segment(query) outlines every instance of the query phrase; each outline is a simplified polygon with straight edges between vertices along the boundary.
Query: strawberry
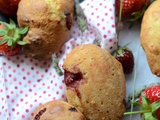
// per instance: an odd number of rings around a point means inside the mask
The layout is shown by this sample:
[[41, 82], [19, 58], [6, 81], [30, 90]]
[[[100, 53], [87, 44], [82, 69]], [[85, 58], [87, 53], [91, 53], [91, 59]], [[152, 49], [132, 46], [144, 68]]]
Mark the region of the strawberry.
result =
[[13, 49], [9, 46], [6, 44], [2, 44], [4, 45], [0, 45], [0, 55], [2, 55], [9, 56], [18, 54], [21, 50], [21, 46], [20, 45], [16, 45], [14, 49]]
[[113, 52], [113, 56], [122, 64], [123, 70], [125, 74], [129, 74], [133, 72], [134, 62], [134, 57], [131, 51], [129, 50], [125, 47], [118, 47], [118, 49]]
[[[148, 6], [150, 1], [148, 0], [122, 0], [122, 14], [122, 18], [127, 19], [133, 17], [133, 14], [138, 13], [139, 13], [140, 16], [141, 12], [144, 12], [144, 7], [146, 10], [146, 6]], [[120, 8], [120, 2], [121, 0], [116, 0], [116, 3], [115, 3], [117, 14], [119, 14]]]
[[[156, 112], [156, 118], [159, 120], [160, 120], [160, 87], [159, 85], [155, 86], [151, 86], [145, 89], [144, 91], [144, 95], [141, 95], [140, 98], [139, 102], [143, 105], [143, 104], [146, 106], [143, 106], [143, 109], [147, 109], [153, 106], [150, 105], [153, 103], [156, 104], [154, 103], [158, 104], [159, 103], [159, 105], [155, 108], [157, 108], [155, 112]], [[145, 118], [145, 113], [144, 116]], [[159, 102], [157, 102], [158, 100]], [[142, 116], [143, 118], [143, 115]]]
[[[129, 74], [133, 72], [134, 62], [134, 57], [132, 53], [129, 49], [126, 48], [127, 45], [123, 46], [125, 47], [120, 47], [118, 41], [117, 44], [117, 50], [113, 51], [113, 56], [122, 64], [123, 70], [125, 74]], [[122, 0], [118, 0], [115, 2], [119, 1], [119, 3], [118, 3], [120, 7], [118, 8], [120, 16], [119, 15], [118, 21], [119, 19], [118, 23], [120, 25], [119, 23], [123, 23], [122, 22], [121, 18], [122, 19], [121, 13], [122, 15], [122, 7], [123, 3]], [[117, 39], [119, 39], [119, 37], [120, 29], [121, 29], [119, 25], [117, 28]]]
[[19, 53], [19, 52], [21, 49], [21, 45], [27, 44], [25, 42], [21, 41], [22, 38], [24, 34], [28, 31], [28, 27], [18, 28], [17, 28], [15, 23], [14, 21], [10, 19], [10, 24], [9, 24], [5, 22], [0, 21], [0, 55], [14, 55], [18, 53]]
[[17, 11], [19, 2], [21, 1], [19, 0], [0, 0], [0, 12], [8, 16], [16, 16]]
[[140, 111], [136, 111], [128, 112], [124, 113], [124, 115], [135, 114], [140, 114], [142, 118], [142, 120], [160, 120], [160, 85], [155, 85], [153, 86], [147, 87], [142, 93], [140, 96], [139, 100], [138, 102], [134, 102], [133, 104], [138, 105], [141, 109]]

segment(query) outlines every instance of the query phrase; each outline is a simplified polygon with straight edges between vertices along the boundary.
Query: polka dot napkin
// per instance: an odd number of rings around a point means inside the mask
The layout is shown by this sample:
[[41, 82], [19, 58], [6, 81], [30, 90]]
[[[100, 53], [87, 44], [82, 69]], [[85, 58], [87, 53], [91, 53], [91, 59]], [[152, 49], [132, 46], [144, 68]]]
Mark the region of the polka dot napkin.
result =
[[[36, 60], [26, 57], [22, 54], [18, 55], [9, 57], [0, 56], [0, 116], [0, 120], [31, 120], [35, 109], [36, 108], [46, 102], [57, 99], [61, 99], [66, 100], [65, 93], [64, 76], [59, 76], [55, 70], [52, 61], [40, 61]], [[116, 34], [115, 21], [115, 15], [114, 0], [86, 0], [80, 4], [85, 15], [88, 23], [87, 29], [82, 33], [79, 29], [77, 25], [76, 20], [75, 22], [67, 41], [60, 51], [57, 55], [59, 59], [59, 65], [63, 73], [62, 65], [64, 60], [66, 56], [72, 49], [81, 44], [93, 43], [95, 39], [100, 40], [100, 46], [105, 49], [109, 50], [110, 52], [114, 50], [117, 42]]]

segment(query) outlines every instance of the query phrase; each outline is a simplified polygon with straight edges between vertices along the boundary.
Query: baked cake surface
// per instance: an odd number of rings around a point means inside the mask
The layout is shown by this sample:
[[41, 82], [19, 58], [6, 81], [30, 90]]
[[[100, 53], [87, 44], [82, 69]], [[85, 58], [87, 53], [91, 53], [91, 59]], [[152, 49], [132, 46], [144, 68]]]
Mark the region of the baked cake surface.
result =
[[152, 73], [158, 76], [160, 76], [160, 17], [159, 19], [160, 11], [160, 0], [156, 0], [149, 6], [144, 15], [141, 26], [140, 37], [140, 41], [143, 48], [146, 54], [147, 60]]
[[33, 120], [85, 120], [85, 119], [82, 113], [77, 109], [73, 106], [66, 102], [61, 100], [53, 100], [55, 101], [50, 101], [39, 107], [35, 110]]
[[126, 88], [125, 79], [121, 63], [120, 63], [107, 51], [93, 44], [85, 44], [77, 47], [70, 52], [67, 56], [64, 62], [63, 67], [65, 71], [65, 74], [66, 94], [68, 102], [79, 109], [84, 115], [87, 119], [88, 120], [119, 120], [122, 118], [125, 111], [125, 106]]

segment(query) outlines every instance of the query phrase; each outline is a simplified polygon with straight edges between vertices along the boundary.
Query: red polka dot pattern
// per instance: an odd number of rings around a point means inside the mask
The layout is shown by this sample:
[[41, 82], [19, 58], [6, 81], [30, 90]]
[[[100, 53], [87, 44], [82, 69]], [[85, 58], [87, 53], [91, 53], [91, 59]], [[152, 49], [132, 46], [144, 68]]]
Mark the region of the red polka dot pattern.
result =
[[0, 76], [3, 79], [0, 79], [0, 92], [1, 96], [0, 97], [1, 101], [0, 105], [1, 109], [0, 108], [0, 113], [3, 118], [10, 119], [10, 118], [23, 119], [31, 119], [33, 111], [34, 111], [35, 107], [39, 106], [47, 101], [49, 101], [57, 99], [63, 99], [65, 100], [64, 90], [65, 88], [63, 80], [63, 76], [58, 76], [54, 69], [51, 61], [46, 62], [42, 61], [39, 61], [28, 58], [23, 55], [16, 55], [18, 56], [6, 57], [1, 57]]
[[83, 33], [79, 30], [76, 24], [76, 21], [74, 27], [72, 27], [71, 32], [69, 37], [69, 41], [67, 42], [63, 48], [63, 49], [68, 50], [72, 50], [72, 49], [80, 44], [84, 44], [93, 43], [94, 38], [95, 39], [99, 39], [101, 41], [100, 46], [105, 49], [111, 52], [114, 50], [117, 43], [117, 39], [116, 32], [115, 24], [116, 20], [115, 15], [115, 7], [114, 0], [87, 0], [81, 4], [83, 10], [85, 14], [86, 18], [88, 22], [87, 30]]
[[[6, 57], [1, 57], [0, 60], [0, 101], [1, 99], [0, 106], [0, 119], [7, 120], [15, 119], [16, 120], [31, 120], [35, 108], [47, 102], [52, 100], [61, 99], [66, 100], [64, 89], [65, 91], [65, 87], [63, 77], [58, 75], [53, 67], [52, 61], [39, 61], [26, 57], [23, 55], [16, 55], [18, 56]], [[67, 54], [75, 47], [81, 45], [79, 44], [84, 44], [93, 43], [94, 40], [97, 39], [101, 40], [100, 45], [101, 47], [110, 51], [113, 51], [116, 45], [117, 41], [116, 37], [115, 18], [114, 11], [115, 13], [114, 4], [114, 0], [85, 0], [81, 5], [85, 15], [88, 22], [87, 30], [82, 33], [77, 26], [76, 20], [74, 24], [75, 24], [71, 30], [68, 40], [61, 50], [57, 55], [60, 60], [59, 63], [60, 68], [62, 69], [63, 62]]]

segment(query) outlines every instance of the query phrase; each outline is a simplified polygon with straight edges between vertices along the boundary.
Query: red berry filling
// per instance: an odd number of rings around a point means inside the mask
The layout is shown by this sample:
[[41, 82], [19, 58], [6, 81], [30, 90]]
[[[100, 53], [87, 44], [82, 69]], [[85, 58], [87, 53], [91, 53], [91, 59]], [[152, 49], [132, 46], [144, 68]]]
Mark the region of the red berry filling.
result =
[[80, 73], [72, 73], [68, 71], [65, 70], [64, 77], [65, 82], [66, 86], [73, 87], [74, 89], [82, 78], [82, 73], [78, 72]]
[[68, 109], [69, 111], [73, 112], [77, 112], [77, 109], [74, 107], [72, 107]]
[[45, 108], [41, 110], [40, 110], [36, 116], [35, 115], [34, 120], [40, 120], [40, 118], [42, 115], [46, 110], [46, 108]]
[[80, 82], [83, 78], [83, 76], [81, 72], [76, 73], [72, 73], [68, 71], [65, 70], [64, 75], [64, 80], [67, 87], [75, 90], [77, 94], [77, 95], [80, 99], [80, 93], [77, 88], [78, 88]]
[[72, 23], [72, 18], [70, 13], [66, 13], [65, 16], [66, 14], [66, 26], [68, 29], [69, 31], [71, 29]]

